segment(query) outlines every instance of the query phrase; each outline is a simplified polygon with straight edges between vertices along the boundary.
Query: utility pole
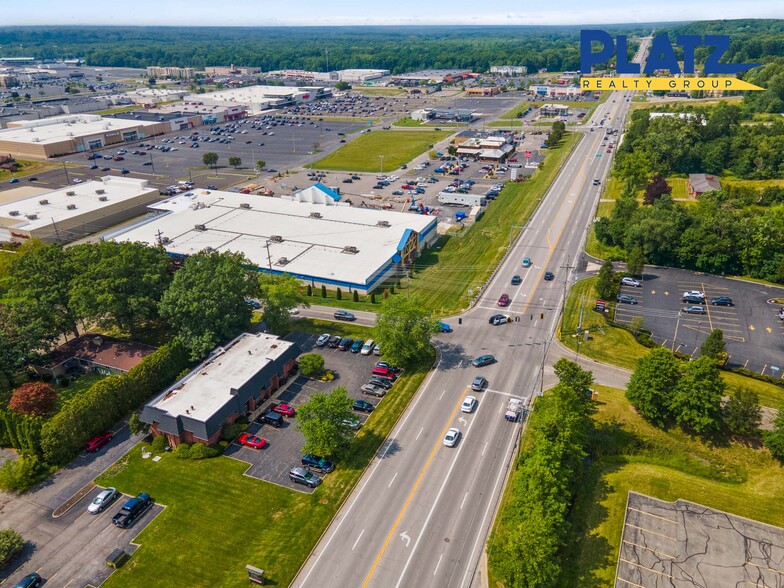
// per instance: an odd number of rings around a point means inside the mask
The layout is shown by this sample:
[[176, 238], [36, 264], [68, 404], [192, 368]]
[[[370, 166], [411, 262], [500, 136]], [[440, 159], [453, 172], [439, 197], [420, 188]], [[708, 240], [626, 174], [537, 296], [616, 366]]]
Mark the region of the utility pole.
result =
[[156, 234], [156, 239], [159, 246], [162, 246], [163, 244], [162, 237], [162, 233], [159, 229]]
[[543, 392], [544, 370], [545, 364], [550, 342], [546, 340], [542, 342], [543, 346], [543, 351], [542, 358], [540, 366], [540, 385], [539, 396], [543, 396]]
[[54, 218], [52, 216], [52, 221], [53, 227], [55, 231], [57, 240], [58, 243], [62, 243], [60, 236], [59, 231]]
[[62, 163], [66, 179], [66, 183], [70, 185], [70, 181], [67, 170], [66, 162], [64, 160]]
[[563, 329], [565, 317], [565, 306], [567, 293], [569, 273], [570, 270], [575, 269], [575, 266], [570, 266], [570, 257], [571, 256], [567, 255], [566, 265], [560, 267], [565, 271], [563, 287], [563, 296], [561, 306], [561, 323], [560, 327], [561, 333], [563, 333]]
[[270, 273], [272, 272], [271, 261], [271, 257], [269, 245], [269, 240], [266, 241], [266, 246], [268, 258], [268, 265]]

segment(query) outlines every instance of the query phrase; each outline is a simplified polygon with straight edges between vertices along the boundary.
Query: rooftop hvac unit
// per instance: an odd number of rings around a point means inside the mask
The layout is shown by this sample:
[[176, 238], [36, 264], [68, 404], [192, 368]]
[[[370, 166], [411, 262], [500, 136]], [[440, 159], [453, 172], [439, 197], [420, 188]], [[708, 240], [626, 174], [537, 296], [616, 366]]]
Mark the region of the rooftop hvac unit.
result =
[[203, 224], [196, 224], [195, 226], [195, 230], [198, 231], [206, 231], [207, 229], [205, 225]]
[[353, 246], [345, 246], [342, 251], [342, 253], [349, 254], [355, 254], [359, 253], [359, 249], [357, 247]]
[[95, 193], [99, 195], [104, 194], [105, 194], [105, 190], [103, 189], [97, 189], [96, 188]]
[[9, 216], [16, 217], [16, 216], [20, 216], [20, 211], [16, 210], [9, 211]]
[[270, 240], [270, 242], [280, 243], [283, 242], [283, 237], [279, 235], [272, 235], [269, 240]]
[[49, 203], [50, 202], [46, 199], [43, 199], [39, 201], [40, 206], [41, 205], [48, 205]]
[[75, 204], [68, 204], [66, 208], [69, 210], [75, 210], [77, 208]]
[[241, 203], [239, 207], [242, 209], [250, 209], [251, 207], [249, 203]]
[[289, 260], [285, 257], [280, 257], [276, 263], [278, 265], [283, 266], [289, 263]]
[[377, 226], [382, 227], [389, 227], [391, 226], [389, 222], [385, 220], [380, 220], [377, 222]]
[[104, 201], [102, 202], [108, 201], [108, 197], [106, 196], [99, 196], [98, 199], [100, 201]]
[[212, 247], [208, 246], [202, 250], [203, 252], [208, 254], [214, 251], [214, 250]]
[[322, 218], [322, 217], [321, 213], [317, 212], [311, 212], [309, 216], [311, 218]]
[[30, 220], [36, 220], [38, 217], [38, 215], [34, 213], [33, 213], [25, 215], [27, 216], [25, 217]]
[[160, 240], [161, 244], [166, 244], [170, 243], [171, 239], [169, 237], [163, 236], [162, 236]]
[[76, 194], [76, 192], [74, 191], [66, 191], [66, 196], [75, 196]]

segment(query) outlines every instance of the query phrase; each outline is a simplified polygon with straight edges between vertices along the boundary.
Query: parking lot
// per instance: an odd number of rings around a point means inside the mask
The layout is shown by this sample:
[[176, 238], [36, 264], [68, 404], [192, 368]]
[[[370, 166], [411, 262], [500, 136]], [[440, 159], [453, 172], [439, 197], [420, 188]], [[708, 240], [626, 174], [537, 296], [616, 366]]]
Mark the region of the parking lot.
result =
[[[325, 368], [334, 372], [336, 378], [330, 382], [323, 382], [300, 376], [273, 399], [274, 403], [283, 402], [296, 409], [310, 399], [311, 395], [317, 392], [327, 393], [338, 386], [344, 386], [352, 399], [364, 399], [377, 406], [379, 399], [362, 394], [359, 387], [368, 382], [370, 371], [379, 357], [373, 355], [365, 356], [327, 347], [314, 348], [318, 336], [301, 333], [292, 333], [285, 338], [297, 343], [305, 354], [314, 350], [325, 357]], [[254, 421], [246, 431], [264, 438], [268, 443], [263, 449], [257, 450], [233, 443], [224, 451], [226, 455], [250, 464], [247, 475], [304, 492], [314, 492], [303, 484], [296, 484], [289, 480], [288, 474], [291, 468], [300, 465], [304, 437], [297, 428], [295, 418], [284, 417], [284, 424], [280, 428]], [[354, 417], [364, 423], [368, 417], [367, 413], [354, 411]]]
[[[652, 332], [654, 341], [688, 355], [698, 356], [700, 346], [712, 329], [722, 329], [729, 354], [729, 364], [775, 377], [781, 377], [784, 361], [784, 322], [778, 319], [778, 310], [782, 305], [769, 302], [772, 298], [784, 298], [784, 288], [772, 287], [754, 283], [701, 274], [684, 270], [656, 268], [647, 268], [641, 287], [621, 286], [620, 294], [632, 296], [638, 304], [618, 304], [616, 308], [616, 321], [628, 325], [636, 316], [644, 319], [644, 328]], [[707, 303], [703, 306], [704, 314], [689, 314], [682, 311], [686, 307], [695, 305], [682, 302], [682, 293], [694, 290], [704, 292]], [[710, 304], [710, 299], [724, 296], [732, 298], [734, 306], [715, 306]]]

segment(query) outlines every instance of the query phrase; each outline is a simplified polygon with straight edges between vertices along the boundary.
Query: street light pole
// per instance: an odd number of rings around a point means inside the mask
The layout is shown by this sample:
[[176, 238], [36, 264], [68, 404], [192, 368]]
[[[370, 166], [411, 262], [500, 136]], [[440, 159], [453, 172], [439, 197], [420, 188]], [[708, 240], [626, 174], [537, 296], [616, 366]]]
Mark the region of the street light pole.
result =
[[671, 347], [671, 351], [675, 353], [675, 344], [676, 342], [679, 325], [680, 320], [682, 315], [682, 311], [679, 311], [677, 316], [676, 325], [673, 341]]

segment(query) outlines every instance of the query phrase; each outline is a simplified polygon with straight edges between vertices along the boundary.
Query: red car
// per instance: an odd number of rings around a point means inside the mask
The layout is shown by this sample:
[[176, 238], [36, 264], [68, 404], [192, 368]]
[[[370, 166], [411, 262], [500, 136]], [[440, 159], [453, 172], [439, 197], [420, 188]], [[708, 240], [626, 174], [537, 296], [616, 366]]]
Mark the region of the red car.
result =
[[508, 294], [504, 293], [505, 294], [502, 294], [497, 303], [499, 307], [507, 307], [510, 303], [511, 302], [510, 298]]
[[287, 404], [283, 403], [277, 405], [272, 408], [273, 411], [279, 414], [289, 417], [293, 417], [296, 413], [295, 409]]
[[247, 433], [242, 433], [239, 437], [237, 441], [241, 444], [251, 448], [257, 449], [261, 449], [265, 447], [267, 443], [266, 439]]
[[108, 443], [113, 437], [113, 433], [109, 432], [104, 432], [94, 437], [87, 442], [86, 448], [88, 452], [94, 452], [96, 451]]

